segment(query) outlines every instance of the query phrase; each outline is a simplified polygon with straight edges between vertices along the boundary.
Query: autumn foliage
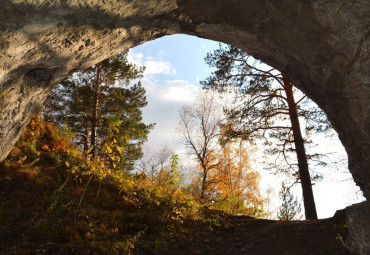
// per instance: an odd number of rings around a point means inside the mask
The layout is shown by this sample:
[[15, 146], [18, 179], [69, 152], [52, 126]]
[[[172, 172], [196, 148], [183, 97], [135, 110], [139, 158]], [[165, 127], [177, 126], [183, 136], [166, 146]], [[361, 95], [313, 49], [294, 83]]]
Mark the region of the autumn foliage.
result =
[[[74, 143], [75, 135], [67, 128], [60, 128], [43, 120], [41, 115], [37, 114], [29, 123], [7, 159], [0, 164], [0, 183], [0, 198], [5, 202], [0, 204], [0, 224], [4, 225], [2, 232], [10, 233], [8, 247], [18, 243], [18, 238], [12, 240], [12, 236], [19, 237], [18, 228], [11, 227], [21, 222], [24, 242], [39, 247], [46, 243], [59, 245], [58, 250], [65, 254], [85, 254], [86, 252], [100, 254], [132, 254], [133, 249], [140, 249], [150, 253], [158, 253], [160, 249], [156, 237], [161, 236], [180, 236], [184, 233], [191, 233], [193, 228], [213, 229], [219, 225], [217, 220], [205, 218], [203, 214], [204, 206], [235, 214], [261, 215], [263, 209], [258, 187], [259, 175], [252, 170], [251, 159], [252, 151], [244, 147], [229, 144], [217, 146], [218, 150], [210, 150], [205, 160], [213, 166], [208, 170], [209, 177], [206, 190], [207, 200], [199, 200], [199, 193], [194, 193], [194, 186], [199, 187], [199, 178], [189, 185], [185, 185], [181, 165], [176, 154], [162, 160], [159, 168], [154, 168], [150, 171], [131, 173], [120, 162], [126, 138], [120, 127], [120, 122], [113, 120], [108, 122], [109, 136], [100, 147], [101, 151], [94, 156], [90, 154], [90, 150], [84, 151]], [[23, 249], [17, 246], [18, 253], [25, 253], [28, 248]], [[47, 253], [54, 253], [55, 246], [51, 246]], [[5, 199], [2, 194], [10, 195]]]
[[66, 128], [61, 130], [51, 123], [43, 122], [41, 119], [41, 114], [37, 113], [31, 120], [23, 132], [20, 139], [13, 148], [8, 158], [7, 162], [12, 162], [17, 163], [19, 167], [30, 165], [36, 165], [63, 166], [65, 161], [69, 160], [77, 162], [81, 160], [81, 155], [76, 146], [72, 141], [74, 135]]
[[225, 198], [231, 195], [238, 197], [245, 200], [247, 204], [253, 204], [262, 206], [262, 202], [259, 191], [259, 181], [260, 177], [258, 172], [254, 171], [251, 164], [250, 153], [245, 147], [233, 146], [233, 144], [226, 144], [221, 150], [218, 155], [219, 164], [214, 174], [213, 179], [215, 180], [214, 189], [218, 194], [218, 197]]
[[259, 173], [253, 170], [251, 155], [253, 154], [253, 150], [248, 150], [244, 145], [228, 143], [221, 147], [219, 151], [211, 151], [212, 155], [208, 156], [215, 162], [218, 162], [216, 166], [210, 171], [209, 176], [210, 184], [207, 188], [207, 194], [209, 194], [209, 199], [213, 202], [210, 208], [219, 209], [231, 214], [240, 213], [249, 215], [260, 216], [263, 212], [263, 200], [260, 193], [259, 183], [260, 177]]
[[[59, 245], [58, 251], [64, 254], [84, 254], [88, 251], [98, 254], [130, 254], [135, 247], [140, 246], [140, 240], [153, 234], [181, 231], [187, 225], [201, 219], [200, 206], [190, 193], [179, 183], [177, 161], [173, 158], [168, 174], [169, 180], [160, 184], [152, 183], [142, 174], [133, 174], [119, 169], [119, 164], [115, 165], [114, 153], [120, 153], [113, 140], [107, 143], [101, 157], [84, 157], [73, 142], [73, 135], [67, 130], [61, 130], [52, 124], [43, 122], [39, 113], [30, 122], [7, 159], [0, 164], [0, 199], [5, 202], [0, 205], [0, 223], [3, 227], [1, 231], [9, 234], [9, 247], [18, 243], [18, 238], [13, 240], [12, 236], [20, 236], [19, 229], [12, 226], [21, 222], [25, 222], [22, 228], [24, 244], [41, 245], [47, 243]], [[17, 245], [16, 251], [22, 254], [29, 249]], [[154, 250], [158, 248], [151, 246], [144, 249]], [[47, 250], [48, 254], [53, 254], [55, 250]], [[8, 194], [6, 200], [2, 194]]]

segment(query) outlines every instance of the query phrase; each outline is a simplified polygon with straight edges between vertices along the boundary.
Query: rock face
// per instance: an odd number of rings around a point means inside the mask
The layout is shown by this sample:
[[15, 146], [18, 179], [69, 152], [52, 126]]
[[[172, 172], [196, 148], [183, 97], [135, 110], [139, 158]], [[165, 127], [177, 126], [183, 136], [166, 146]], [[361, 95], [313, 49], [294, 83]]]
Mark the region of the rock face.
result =
[[347, 208], [346, 211], [346, 222], [348, 226], [349, 230], [349, 237], [347, 241], [346, 241], [349, 246], [353, 251], [357, 251], [361, 254], [365, 254], [368, 255], [370, 250], [370, 217], [368, 216], [370, 211], [370, 203], [366, 202], [362, 202], [364, 203], [357, 204]]
[[[334, 1], [322, 0], [197, 0], [2, 0], [0, 18], [0, 131], [0, 161], [5, 158], [31, 116], [39, 109], [48, 93], [56, 83], [68, 75], [136, 45], [169, 34], [182, 33], [220, 41], [238, 46], [257, 58], [278, 69], [320, 106], [327, 114], [337, 132], [349, 155], [349, 167], [355, 181], [364, 193], [365, 198], [370, 199], [370, 89], [369, 26], [370, 0], [338, 0]], [[360, 251], [364, 254], [370, 253], [368, 246], [355, 243], [358, 242], [370, 242], [369, 236], [360, 238], [356, 235], [351, 239], [350, 244], [354, 247], [366, 247]], [[364, 211], [358, 210], [357, 217], [365, 219], [369, 217]], [[355, 226], [356, 218], [349, 222]]]

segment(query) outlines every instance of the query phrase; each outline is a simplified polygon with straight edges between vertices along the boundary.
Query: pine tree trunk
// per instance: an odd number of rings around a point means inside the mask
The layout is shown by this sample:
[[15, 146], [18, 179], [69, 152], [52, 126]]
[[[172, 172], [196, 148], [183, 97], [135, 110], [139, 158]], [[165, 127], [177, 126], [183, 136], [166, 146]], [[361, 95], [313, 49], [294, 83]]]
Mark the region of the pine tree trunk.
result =
[[206, 187], [207, 171], [205, 166], [203, 164], [203, 172], [201, 190], [200, 199], [203, 200], [204, 200], [205, 196], [205, 192], [207, 187]]
[[89, 148], [88, 143], [88, 129], [87, 124], [89, 124], [85, 122], [84, 125], [84, 131], [83, 142], [83, 146], [84, 150], [83, 155], [86, 160], [87, 157], [87, 152]]
[[91, 153], [92, 158], [95, 158], [96, 152], [96, 140], [97, 132], [98, 116], [99, 96], [99, 91], [101, 72], [101, 64], [99, 63], [96, 68], [97, 68], [96, 73], [96, 80], [93, 86], [94, 94], [92, 111], [91, 126], [91, 144], [90, 144], [92, 148]]
[[317, 215], [315, 203], [313, 193], [311, 180], [309, 172], [308, 164], [305, 150], [304, 146], [304, 142], [300, 128], [299, 118], [298, 117], [297, 106], [294, 99], [293, 92], [293, 88], [291, 83], [283, 76], [284, 88], [287, 98], [289, 109], [289, 114], [294, 138], [294, 142], [298, 161], [299, 172], [303, 194], [305, 213], [306, 219], [317, 219]]

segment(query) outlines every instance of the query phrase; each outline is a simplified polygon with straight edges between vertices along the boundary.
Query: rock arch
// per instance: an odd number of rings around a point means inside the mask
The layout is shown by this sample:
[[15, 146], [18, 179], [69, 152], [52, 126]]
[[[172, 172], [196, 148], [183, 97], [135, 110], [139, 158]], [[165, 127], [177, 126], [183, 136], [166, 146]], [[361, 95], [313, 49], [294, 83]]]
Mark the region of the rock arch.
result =
[[[281, 71], [326, 112], [348, 153], [350, 170], [356, 183], [369, 201], [370, 196], [370, 93], [369, 22], [370, 2], [365, 0], [220, 0], [17, 0], [3, 0], [1, 4], [0, 27], [0, 127], [0, 161], [5, 158], [28, 120], [38, 109], [53, 86], [66, 76], [131, 47], [167, 34], [183, 33], [233, 44]], [[370, 221], [367, 215], [370, 210], [369, 202], [347, 209], [347, 218], [351, 234], [349, 243], [354, 249], [363, 253], [370, 252]]]

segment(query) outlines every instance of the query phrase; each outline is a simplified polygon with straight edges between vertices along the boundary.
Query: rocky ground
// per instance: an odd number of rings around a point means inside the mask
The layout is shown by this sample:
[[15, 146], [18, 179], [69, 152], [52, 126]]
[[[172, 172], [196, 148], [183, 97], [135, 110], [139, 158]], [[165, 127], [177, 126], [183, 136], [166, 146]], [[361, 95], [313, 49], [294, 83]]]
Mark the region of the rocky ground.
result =
[[[233, 216], [217, 211], [207, 211], [208, 217], [217, 219], [220, 225], [205, 230], [204, 228], [198, 232], [194, 232], [190, 235], [174, 236], [163, 241], [161, 247], [155, 252], [149, 252], [152, 254], [231, 254], [264, 254], [268, 255], [275, 254], [301, 254], [299, 255], [310, 254], [336, 254], [340, 255], [351, 254], [345, 247], [344, 240], [347, 235], [347, 230], [344, 220], [344, 215], [341, 213], [330, 219], [307, 221], [277, 221], [256, 219], [244, 216]], [[144, 249], [136, 250], [135, 254], [148, 254]]]
[[[50, 205], [50, 196], [56, 188], [50, 186], [50, 179], [42, 181], [42, 186], [38, 182], [17, 178], [8, 174], [2, 173], [0, 189], [0, 254], [113, 254], [101, 252], [103, 250], [98, 248], [121, 244], [128, 251], [124, 254], [162, 254], [166, 255], [179, 254], [183, 255], [192, 254], [217, 255], [258, 254], [275, 255], [281, 254], [288, 255], [321, 254], [326, 255], [335, 254], [342, 255], [351, 254], [346, 248], [344, 242], [348, 234], [344, 212], [339, 212], [333, 218], [320, 220], [302, 221], [278, 221], [259, 219], [246, 216], [233, 216], [219, 211], [204, 209], [202, 218], [198, 221], [187, 222], [177, 225], [166, 225], [163, 221], [163, 227], [158, 227], [158, 231], [146, 231], [129, 233], [130, 239], [122, 239], [125, 234], [109, 237], [109, 231], [95, 228], [95, 231], [108, 236], [100, 238], [105, 242], [92, 239], [86, 234], [81, 236], [78, 245], [71, 247], [69, 236], [65, 230], [67, 225], [71, 223], [71, 214], [63, 213], [54, 215], [48, 212]], [[96, 220], [91, 222], [91, 216], [86, 222], [109, 224], [102, 221], [109, 215], [121, 213], [115, 224], [119, 224], [126, 216], [127, 212], [120, 207], [115, 207], [115, 203], [111, 202], [104, 210], [92, 207]], [[136, 226], [140, 225], [140, 220], [131, 224]], [[156, 229], [152, 225], [150, 229]]]

